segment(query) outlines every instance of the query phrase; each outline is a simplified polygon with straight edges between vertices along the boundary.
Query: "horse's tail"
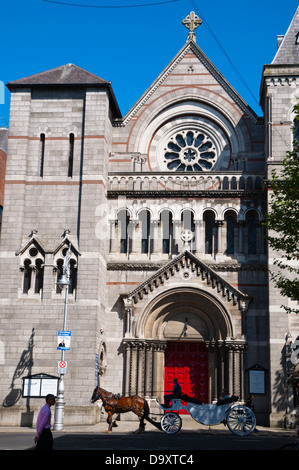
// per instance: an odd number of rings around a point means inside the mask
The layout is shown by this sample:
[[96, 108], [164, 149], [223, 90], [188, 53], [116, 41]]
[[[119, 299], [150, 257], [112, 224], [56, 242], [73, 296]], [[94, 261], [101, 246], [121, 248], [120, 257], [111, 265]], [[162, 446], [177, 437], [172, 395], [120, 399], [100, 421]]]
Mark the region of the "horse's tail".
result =
[[154, 426], [160, 430], [162, 430], [161, 425], [159, 422], [156, 422], [152, 420], [149, 416], [149, 412], [150, 412], [149, 406], [147, 400], [144, 399], [144, 409], [143, 407], [144, 415], [144, 419], [145, 419], [151, 423]]
[[144, 417], [147, 417], [148, 416], [150, 411], [148, 403], [146, 399], [144, 399], [144, 408], [143, 406]]

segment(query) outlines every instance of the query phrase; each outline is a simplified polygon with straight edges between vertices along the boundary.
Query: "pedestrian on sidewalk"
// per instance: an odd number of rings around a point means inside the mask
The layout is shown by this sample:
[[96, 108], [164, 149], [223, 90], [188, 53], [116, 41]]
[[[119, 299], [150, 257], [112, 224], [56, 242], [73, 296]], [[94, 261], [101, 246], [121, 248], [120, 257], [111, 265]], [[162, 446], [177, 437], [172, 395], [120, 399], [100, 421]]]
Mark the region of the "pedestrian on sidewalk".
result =
[[37, 433], [34, 440], [37, 444], [36, 446], [36, 450], [53, 450], [53, 438], [51, 430], [51, 406], [55, 404], [55, 396], [49, 393], [46, 397], [46, 402], [44, 406], [40, 410], [38, 416], [36, 425]]
[[[255, 412], [255, 409], [253, 401], [254, 401], [254, 397], [251, 393], [250, 396], [249, 394], [245, 403], [245, 406], [249, 408], [254, 412]], [[258, 432], [258, 430], [255, 426], [254, 432]]]

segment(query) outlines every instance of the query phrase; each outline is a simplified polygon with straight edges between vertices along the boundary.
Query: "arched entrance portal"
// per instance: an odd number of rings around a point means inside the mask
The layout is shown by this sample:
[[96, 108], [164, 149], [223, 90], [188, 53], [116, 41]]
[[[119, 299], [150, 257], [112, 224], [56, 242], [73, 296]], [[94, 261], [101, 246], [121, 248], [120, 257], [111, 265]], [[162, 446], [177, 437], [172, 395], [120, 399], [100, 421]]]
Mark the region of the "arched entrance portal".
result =
[[202, 394], [202, 401], [210, 402], [219, 395], [224, 386], [231, 392], [243, 398], [243, 354], [245, 347], [245, 342], [240, 331], [241, 323], [240, 311], [232, 306], [232, 310], [228, 311], [218, 298], [203, 290], [192, 287], [177, 287], [163, 292], [150, 301], [142, 311], [132, 310], [130, 315], [135, 318], [135, 327], [130, 338], [123, 339], [126, 349], [125, 374], [125, 393], [137, 393], [152, 398], [158, 397], [162, 401], [165, 391], [170, 389], [173, 376], [180, 374], [184, 392], [194, 396]]

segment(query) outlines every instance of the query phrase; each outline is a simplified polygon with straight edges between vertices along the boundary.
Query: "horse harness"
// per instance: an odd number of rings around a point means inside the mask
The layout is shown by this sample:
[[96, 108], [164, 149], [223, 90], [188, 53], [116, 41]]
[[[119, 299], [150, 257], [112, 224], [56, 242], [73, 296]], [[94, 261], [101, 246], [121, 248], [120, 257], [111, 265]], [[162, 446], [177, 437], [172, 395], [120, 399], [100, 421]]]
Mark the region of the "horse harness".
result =
[[117, 406], [117, 403], [116, 404], [116, 405], [112, 405], [108, 403], [111, 398], [115, 398], [117, 402], [121, 398], [121, 395], [120, 394], [116, 394], [116, 395], [112, 393], [104, 400], [102, 398], [104, 408], [107, 403], [110, 406]]
[[[116, 394], [110, 393], [106, 399], [104, 399], [101, 397], [100, 397], [102, 400], [102, 406], [105, 408], [106, 405], [116, 409], [118, 405], [118, 400], [122, 398], [123, 396], [119, 394]], [[129, 411], [133, 411], [136, 407], [137, 406], [126, 407], [122, 405], [119, 406], [122, 408], [126, 408], [128, 412]], [[110, 398], [114, 398], [116, 401], [116, 403], [115, 404], [111, 404], [108, 402], [112, 399]]]

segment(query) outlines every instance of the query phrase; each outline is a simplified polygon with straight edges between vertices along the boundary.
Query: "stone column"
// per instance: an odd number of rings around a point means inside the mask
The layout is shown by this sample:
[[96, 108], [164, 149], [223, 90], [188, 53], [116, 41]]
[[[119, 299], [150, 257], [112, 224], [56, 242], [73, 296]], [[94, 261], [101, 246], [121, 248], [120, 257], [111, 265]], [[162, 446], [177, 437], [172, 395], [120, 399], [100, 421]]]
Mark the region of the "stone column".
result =
[[115, 220], [111, 220], [109, 221], [110, 227], [110, 238], [109, 242], [110, 246], [110, 253], [115, 253], [116, 249], [116, 224]]
[[180, 237], [181, 225], [181, 221], [179, 220], [173, 220], [173, 253], [176, 254], [180, 253], [180, 244], [181, 242]]
[[124, 390], [126, 396], [130, 395], [131, 391], [130, 383], [131, 369], [131, 346], [129, 342], [126, 342], [125, 345], [125, 392]]
[[129, 297], [125, 295], [122, 296], [123, 300], [125, 309], [125, 337], [132, 337], [132, 328], [133, 310], [133, 306], [132, 299]]
[[158, 244], [159, 240], [158, 233], [159, 221], [157, 220], [152, 220], [151, 223], [151, 232], [150, 230], [151, 236], [151, 245], [150, 250], [151, 248], [151, 253], [154, 255], [158, 253]]
[[194, 221], [195, 225], [195, 252], [198, 254], [203, 254], [204, 252], [204, 237], [203, 224], [203, 220], [196, 220]]
[[234, 373], [235, 375], [234, 356], [234, 352], [231, 346], [230, 345], [228, 346], [227, 344], [228, 352], [228, 374], [229, 372], [228, 381], [228, 391], [230, 395], [233, 395], [235, 392], [235, 380]]
[[158, 341], [153, 344], [153, 370], [152, 393], [152, 397], [156, 397], [160, 400], [164, 400], [164, 355], [167, 343]]
[[133, 341], [129, 344], [131, 344], [131, 353], [130, 374], [130, 394], [132, 395], [137, 394], [137, 386], [138, 366], [138, 351], [137, 344]]
[[222, 229], [223, 221], [218, 220], [217, 222], [216, 220], [217, 230], [217, 254], [221, 254], [222, 252]]
[[246, 341], [237, 341], [229, 340], [226, 344], [229, 354], [229, 393], [239, 396], [239, 400], [244, 401], [244, 351], [246, 347]]
[[244, 255], [244, 221], [239, 221], [239, 255]]
[[130, 253], [131, 257], [135, 258], [141, 251], [140, 246], [141, 248], [141, 242], [140, 237], [138, 231], [139, 221], [137, 220], [130, 220], [129, 227], [129, 237], [131, 246], [130, 247]]
[[206, 346], [209, 351], [209, 376], [210, 380], [209, 387], [209, 401], [211, 402], [215, 399], [217, 399], [217, 382], [218, 368], [218, 364], [216, 352], [216, 342], [213, 340], [206, 342]]
[[145, 377], [144, 381], [145, 383], [145, 396], [149, 398], [152, 396], [152, 389], [153, 369], [153, 365], [152, 344], [146, 341], [145, 346], [145, 364], [144, 369], [145, 369], [144, 373]]
[[216, 393], [217, 399], [218, 399], [223, 388], [226, 387], [225, 379], [226, 375], [226, 350], [225, 348], [224, 341], [220, 340], [219, 342], [218, 340], [218, 370], [217, 379], [218, 377]]

